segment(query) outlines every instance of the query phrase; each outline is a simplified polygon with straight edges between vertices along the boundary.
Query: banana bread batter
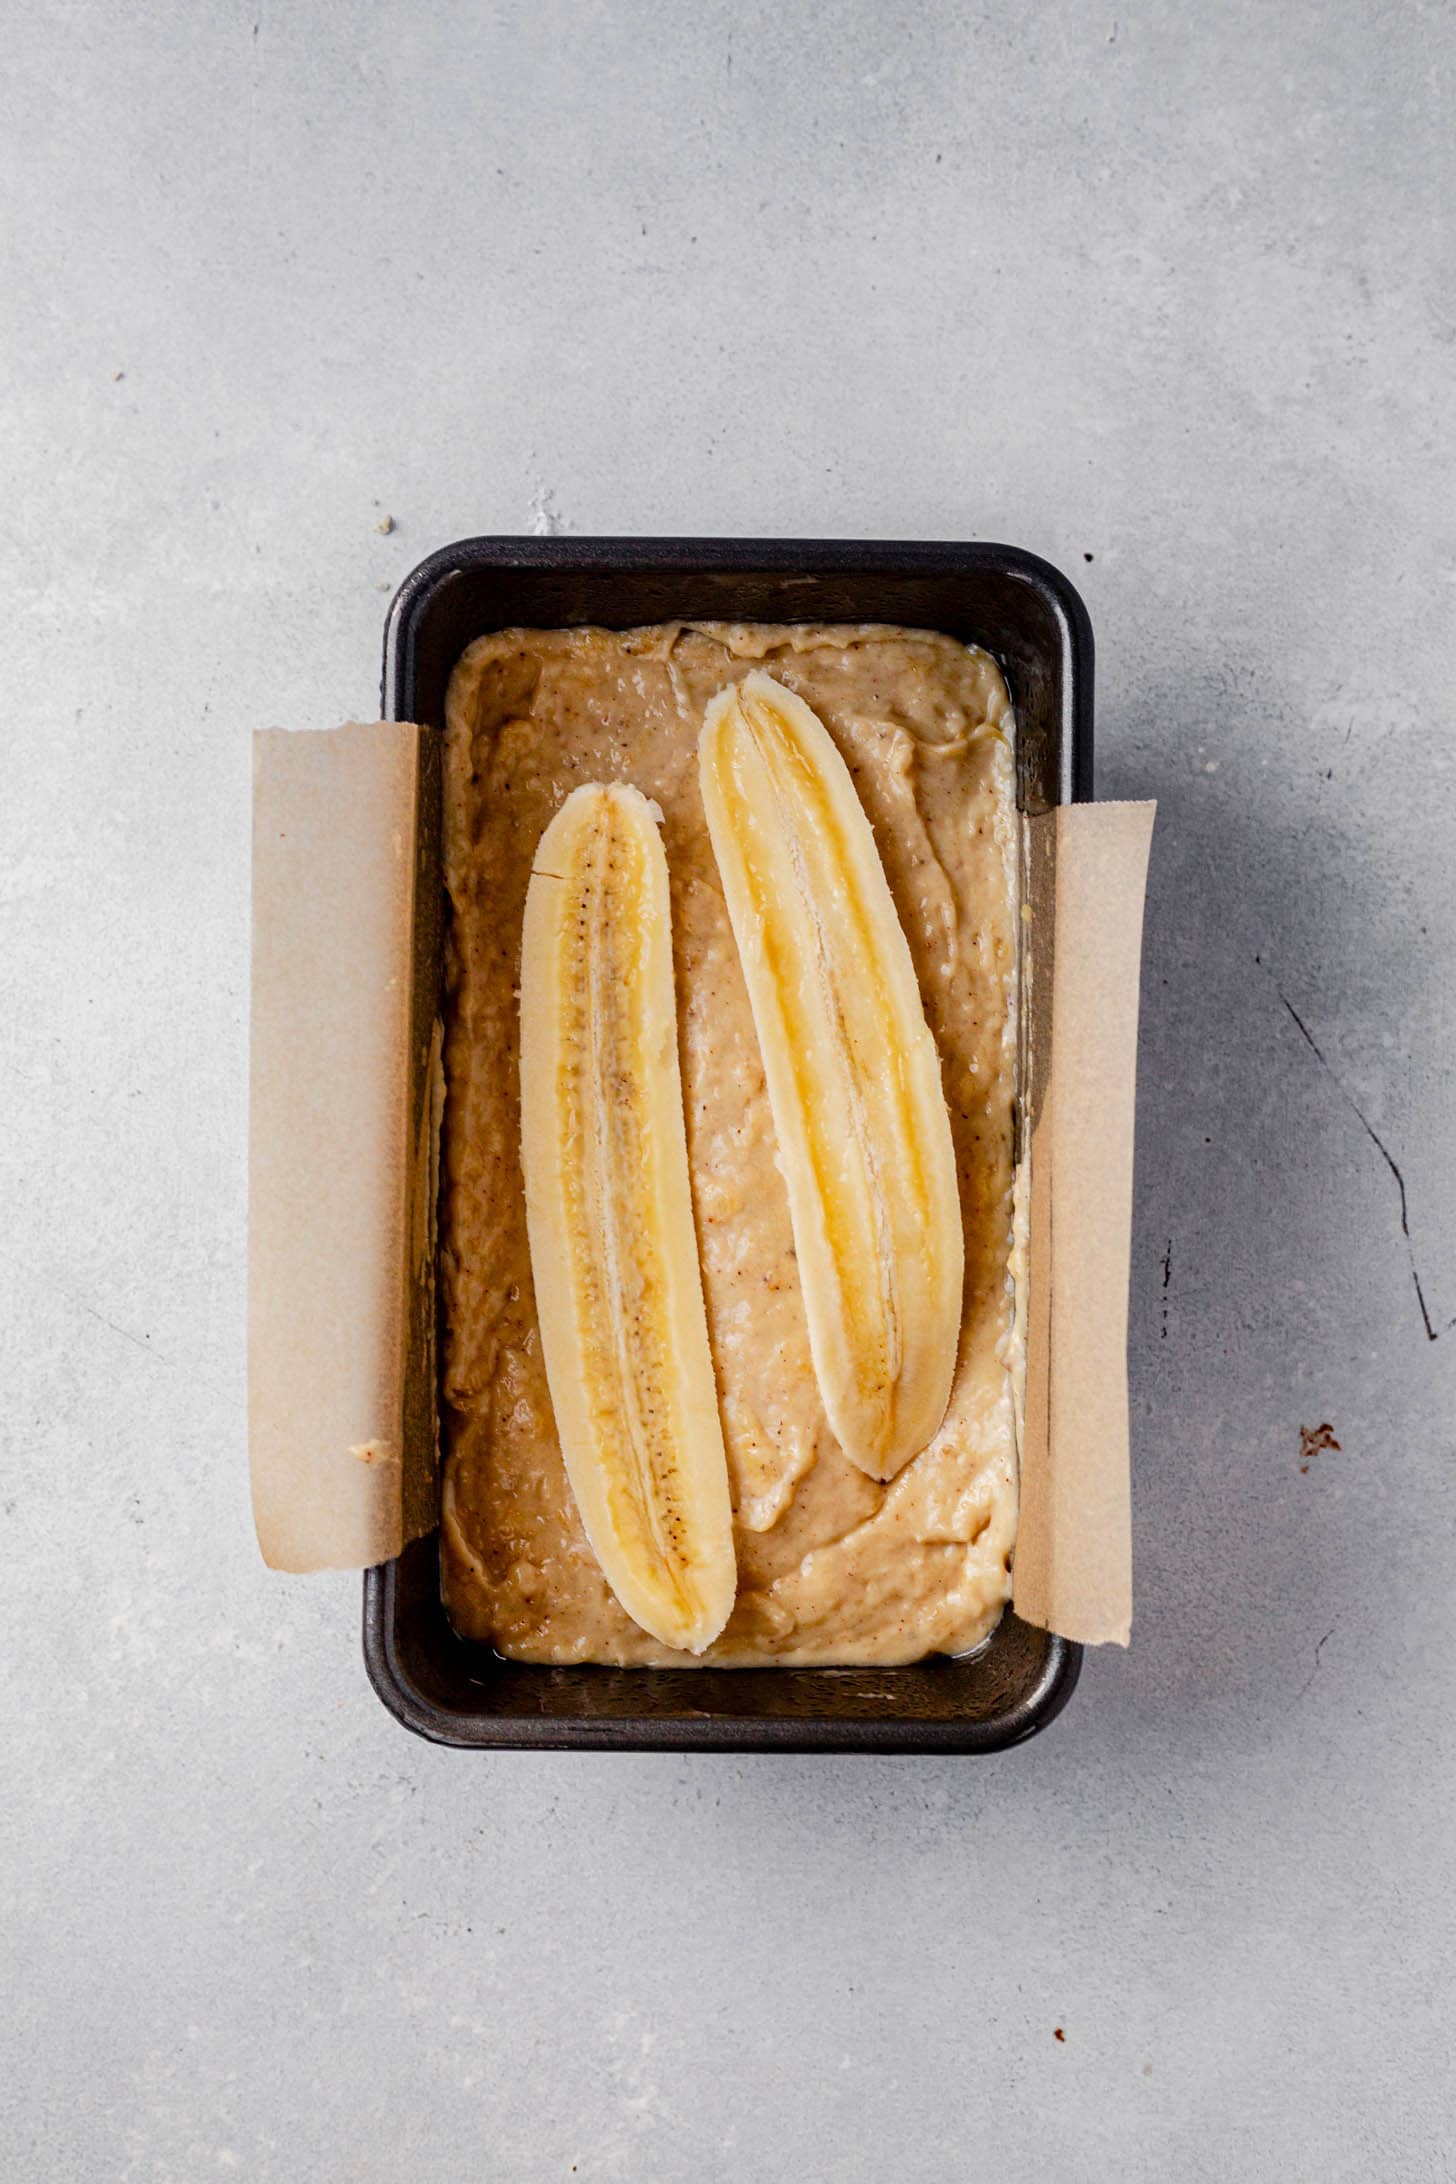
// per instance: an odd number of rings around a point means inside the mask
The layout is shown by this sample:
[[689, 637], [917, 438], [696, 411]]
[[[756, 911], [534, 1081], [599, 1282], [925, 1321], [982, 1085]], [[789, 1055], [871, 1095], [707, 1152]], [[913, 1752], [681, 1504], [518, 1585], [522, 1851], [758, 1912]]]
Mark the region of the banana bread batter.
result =
[[[456, 1628], [514, 1658], [538, 1662], [687, 1663], [634, 1625], [606, 1586], [575, 1509], [556, 1437], [533, 1300], [519, 1144], [517, 984], [525, 890], [537, 840], [568, 793], [583, 781], [630, 780], [661, 807], [670, 873], [683, 1090], [705, 1300], [733, 1493], [739, 1592], [731, 1619], [704, 1664], [893, 1664], [974, 1647], [991, 1631], [1009, 1594], [1017, 1500], [1011, 1368], [1016, 829], [1011, 709], [1001, 674], [988, 655], [937, 635], [878, 626], [673, 625], [620, 633], [592, 629], [503, 632], [472, 644], [453, 673], [446, 711], [445, 861], [450, 903], [441, 1237], [445, 1340], [444, 1588]], [[699, 796], [696, 741], [709, 698], [759, 664], [812, 705], [844, 753], [872, 824], [941, 1054], [960, 1181], [966, 1257], [962, 1336], [947, 1416], [932, 1442], [886, 1485], [867, 1477], [841, 1455], [819, 1403], [762, 1065]]]

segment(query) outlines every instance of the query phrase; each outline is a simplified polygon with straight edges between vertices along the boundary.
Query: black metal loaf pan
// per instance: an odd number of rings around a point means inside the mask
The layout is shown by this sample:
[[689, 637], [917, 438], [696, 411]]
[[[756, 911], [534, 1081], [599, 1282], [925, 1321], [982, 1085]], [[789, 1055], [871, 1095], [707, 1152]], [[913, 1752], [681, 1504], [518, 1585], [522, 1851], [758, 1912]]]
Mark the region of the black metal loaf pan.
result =
[[[504, 626], [634, 626], [670, 620], [877, 621], [937, 630], [987, 647], [1004, 667], [1017, 714], [1019, 802], [1031, 812], [1092, 796], [1092, 634], [1081, 599], [1059, 571], [1029, 553], [993, 544], [592, 539], [482, 538], [449, 546], [418, 565], [397, 594], [385, 628], [384, 715], [441, 728], [449, 673], [471, 640]], [[504, 1747], [974, 1753], [1001, 1749], [1043, 1729], [1069, 1698], [1080, 1668], [1080, 1648], [1008, 1614], [976, 1655], [891, 1669], [700, 1669], [546, 1668], [512, 1663], [455, 1635], [441, 1604], [437, 1529], [364, 1577], [364, 1649], [369, 1675], [383, 1703], [410, 1729], [457, 1747]], [[424, 979], [438, 998], [438, 947], [423, 949]], [[438, 923], [436, 894], [421, 896], [431, 937]]]

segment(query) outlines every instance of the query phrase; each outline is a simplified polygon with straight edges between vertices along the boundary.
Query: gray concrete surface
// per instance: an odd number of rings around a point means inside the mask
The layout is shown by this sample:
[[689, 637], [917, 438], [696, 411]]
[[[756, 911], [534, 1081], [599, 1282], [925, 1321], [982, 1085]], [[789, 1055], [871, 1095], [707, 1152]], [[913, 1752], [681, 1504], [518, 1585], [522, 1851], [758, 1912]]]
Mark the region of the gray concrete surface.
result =
[[[0, 2175], [25, 2180], [849, 2179], [1420, 2179], [1450, 2176], [1456, 1281], [1452, 1043], [1456, 517], [1451, 10], [1418, 4], [645, 5], [30, 3], [8, 10], [0, 104], [5, 742], [0, 893], [4, 1625]], [[386, 596], [417, 557], [460, 533], [531, 528], [1005, 538], [1045, 552], [1082, 582], [1099, 634], [1101, 790], [1161, 799], [1146, 968], [1131, 1364], [1137, 1463], [1138, 1622], [1131, 1652], [1091, 1658], [1074, 1707], [1039, 1744], [989, 1762], [463, 1756], [427, 1749], [391, 1724], [363, 1682], [356, 1580], [268, 1578], [247, 1529], [243, 1365], [249, 729], [373, 714]], [[1300, 1467], [1301, 1429], [1328, 1423], [1340, 1445]]]

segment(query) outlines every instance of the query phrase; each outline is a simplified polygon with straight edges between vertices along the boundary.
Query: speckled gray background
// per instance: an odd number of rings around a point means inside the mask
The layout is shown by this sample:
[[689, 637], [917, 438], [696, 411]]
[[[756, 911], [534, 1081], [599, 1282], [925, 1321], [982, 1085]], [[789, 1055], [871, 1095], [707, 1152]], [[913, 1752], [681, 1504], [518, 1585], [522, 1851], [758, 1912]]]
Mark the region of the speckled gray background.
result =
[[[1443, 4], [602, 4], [30, 4], [8, 10], [0, 104], [5, 479], [0, 1016], [5, 1724], [0, 2174], [29, 2180], [744, 2180], [1417, 2179], [1450, 2177], [1456, 1276], [1452, 1046], [1456, 520], [1453, 12]], [[1147, 950], [1132, 1314], [1138, 1573], [1134, 1648], [1090, 1659], [1074, 1706], [1040, 1743], [989, 1762], [458, 1756], [410, 1740], [364, 1684], [356, 1580], [268, 1578], [247, 1528], [243, 1365], [249, 729], [373, 715], [386, 596], [418, 557], [458, 534], [528, 528], [1006, 538], [1049, 555], [1082, 583], [1099, 634], [1101, 791], [1160, 799]], [[1300, 1465], [1301, 1429], [1328, 1423], [1341, 1446]]]

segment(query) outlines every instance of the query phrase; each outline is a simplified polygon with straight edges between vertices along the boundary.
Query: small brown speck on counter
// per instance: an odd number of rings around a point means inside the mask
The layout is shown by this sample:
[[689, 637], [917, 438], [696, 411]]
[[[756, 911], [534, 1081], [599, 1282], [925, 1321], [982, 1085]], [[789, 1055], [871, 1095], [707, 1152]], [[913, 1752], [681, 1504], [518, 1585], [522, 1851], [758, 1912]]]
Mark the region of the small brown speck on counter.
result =
[[1335, 1437], [1331, 1425], [1327, 1422], [1314, 1427], [1300, 1426], [1300, 1471], [1302, 1475], [1309, 1473], [1311, 1460], [1316, 1454], [1326, 1451], [1341, 1452], [1341, 1445]]

